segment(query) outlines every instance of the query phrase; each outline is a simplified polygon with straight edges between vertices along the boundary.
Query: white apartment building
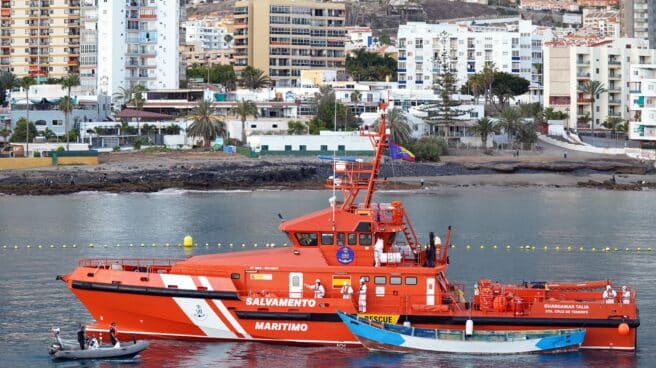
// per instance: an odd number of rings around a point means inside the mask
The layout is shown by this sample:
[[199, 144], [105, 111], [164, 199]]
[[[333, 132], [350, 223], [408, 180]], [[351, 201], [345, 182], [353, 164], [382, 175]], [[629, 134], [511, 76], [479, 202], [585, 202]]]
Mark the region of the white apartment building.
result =
[[226, 42], [225, 37], [229, 33], [226, 28], [217, 25], [218, 21], [217, 19], [207, 19], [203, 20], [192, 20], [183, 22], [183, 27], [185, 31], [185, 42], [188, 44], [198, 44], [202, 50], [213, 50], [226, 49], [230, 47], [231, 43]]
[[629, 107], [630, 111], [630, 118], [628, 134], [629, 139], [643, 142], [647, 141], [656, 142], [656, 64], [647, 64], [645, 65], [632, 65], [630, 69], [630, 79], [629, 83], [630, 101]]
[[454, 22], [431, 24], [416, 22], [410, 22], [398, 28], [398, 76], [399, 88], [416, 89], [431, 89], [439, 73], [441, 64], [446, 63], [456, 74], [459, 85], [465, 84], [469, 75], [482, 71], [487, 63], [493, 63], [497, 70], [517, 75], [531, 81], [539, 80], [534, 64], [542, 64], [542, 41], [550, 33], [536, 32], [537, 27], [533, 26], [530, 20], [521, 20], [517, 18]]
[[81, 22], [80, 33], [80, 84], [84, 92], [91, 95], [96, 94], [96, 87], [97, 79], [96, 75], [97, 69], [98, 37], [97, 31], [98, 9], [98, 0], [81, 0], [80, 5]]
[[607, 92], [599, 95], [595, 102], [594, 127], [599, 127], [610, 116], [616, 116], [626, 120], [630, 118], [630, 113], [627, 108], [629, 91], [628, 84], [631, 64], [648, 64], [656, 62], [656, 50], [649, 49], [647, 40], [627, 38], [614, 39], [592, 46], [558, 46], [546, 45], [544, 51], [544, 108], [551, 107], [557, 110], [565, 112], [569, 115], [568, 127], [575, 128], [578, 120], [587, 115], [592, 117], [589, 96], [580, 91], [582, 85], [591, 80], [600, 81]]
[[176, 89], [179, 85], [179, 29], [180, 1], [130, 0], [116, 0], [98, 2], [98, 38], [99, 42], [98, 53], [97, 81], [99, 92], [110, 96], [119, 91], [120, 87], [127, 88], [131, 85], [141, 84], [150, 89]]

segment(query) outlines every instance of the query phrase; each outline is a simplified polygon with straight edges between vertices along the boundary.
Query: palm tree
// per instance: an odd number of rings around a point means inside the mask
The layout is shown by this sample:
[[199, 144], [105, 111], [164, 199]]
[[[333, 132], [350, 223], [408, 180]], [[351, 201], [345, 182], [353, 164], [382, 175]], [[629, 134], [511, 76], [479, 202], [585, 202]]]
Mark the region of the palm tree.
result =
[[591, 120], [591, 119], [590, 115], [586, 113], [585, 115], [579, 117], [577, 122], [585, 126], [589, 124]]
[[483, 147], [487, 152], [487, 140], [489, 135], [493, 133], [499, 133], [499, 127], [497, 124], [486, 117], [483, 117], [477, 121], [477, 125], [473, 126], [471, 129], [474, 133], [479, 135], [481, 139]]
[[232, 109], [232, 113], [240, 118], [241, 124], [241, 137], [242, 145], [246, 145], [246, 140], [245, 123], [248, 116], [252, 116], [256, 119], [260, 116], [256, 105], [253, 101], [241, 99], [243, 100], [238, 101], [237, 105]]
[[26, 113], [27, 117], [26, 119], [28, 123], [25, 125], [27, 126], [26, 133], [26, 149], [25, 156], [28, 157], [29, 155], [29, 121], [30, 121], [29, 117], [30, 105], [29, 94], [29, 90], [32, 85], [36, 84], [35, 78], [31, 77], [23, 77], [20, 82], [20, 86], [25, 90], [26, 96], [26, 106], [27, 110]]
[[520, 127], [521, 123], [521, 117], [519, 112], [517, 108], [512, 107], [508, 107], [503, 110], [499, 116], [499, 123], [502, 128], [506, 131], [508, 142], [510, 149], [513, 149], [512, 139], [514, 131]]
[[[113, 98], [122, 101], [122, 107], [125, 108], [129, 104], [133, 105], [138, 111], [141, 111], [145, 103], [143, 93], [147, 91], [146, 87], [140, 84], [136, 84], [131, 86], [127, 88], [123, 87], [119, 87], [119, 92], [113, 93]], [[137, 118], [137, 127], [138, 135], [141, 135], [140, 122], [141, 118]]]
[[588, 81], [582, 84], [579, 91], [589, 96], [590, 96], [591, 118], [591, 127], [594, 138], [595, 133], [595, 129], [594, 106], [595, 102], [599, 95], [604, 93], [608, 91], [604, 87], [603, 83], [596, 81]]
[[[390, 133], [391, 141], [401, 145], [407, 144], [411, 138], [411, 129], [409, 125], [407, 117], [401, 109], [395, 107], [387, 111], [386, 118], [386, 127], [390, 129]], [[373, 126], [376, 131], [379, 127], [380, 119], [377, 119]]]
[[247, 66], [241, 73], [241, 77], [240, 81], [242, 85], [246, 88], [251, 89], [259, 89], [270, 86], [271, 82], [270, 78], [262, 71], [253, 67]]
[[495, 78], [496, 68], [493, 62], [486, 62], [484, 68], [482, 72], [482, 80], [484, 88], [485, 102], [487, 104], [492, 104], [492, 87]]
[[538, 139], [536, 131], [534, 124], [524, 124], [519, 126], [519, 128], [517, 131], [517, 140], [523, 144], [523, 149], [530, 149], [530, 145], [536, 143]]
[[111, 96], [115, 99], [121, 101], [121, 105], [124, 109], [131, 99], [134, 92], [132, 87], [124, 88], [126, 87], [119, 87], [119, 91], [115, 93]]
[[619, 130], [624, 121], [623, 119], [617, 116], [608, 116], [604, 123], [601, 124], [606, 128], [611, 130], [611, 135], [616, 135], [615, 133]]
[[[69, 148], [69, 137], [68, 130], [70, 129], [69, 125], [69, 120], [70, 114], [73, 110], [73, 105], [71, 97], [71, 91], [72, 87], [80, 85], [79, 75], [75, 74], [70, 74], [61, 80], [61, 84], [62, 88], [67, 90], [67, 99], [70, 104], [70, 110], [63, 110], [65, 115], [65, 119], [64, 130], [66, 135], [67, 149]], [[60, 108], [61, 110], [61, 103]]]
[[[59, 110], [63, 112], [66, 118], [66, 121], [68, 121], [68, 117], [71, 112], [72, 112], [74, 108], [74, 104], [72, 98], [69, 96], [64, 96], [59, 102], [58, 106]], [[69, 136], [68, 131], [66, 128], [66, 124], [68, 123], [65, 123], [65, 127], [64, 132], [66, 136], [67, 148], [68, 151], [69, 140]]]
[[188, 116], [193, 122], [189, 127], [187, 134], [191, 137], [202, 137], [206, 148], [209, 148], [212, 141], [218, 136], [225, 137], [226, 132], [224, 122], [218, 117], [220, 116], [213, 115], [212, 102], [209, 100], [202, 99], [204, 100], [199, 100], [197, 106], [191, 111], [191, 115]]

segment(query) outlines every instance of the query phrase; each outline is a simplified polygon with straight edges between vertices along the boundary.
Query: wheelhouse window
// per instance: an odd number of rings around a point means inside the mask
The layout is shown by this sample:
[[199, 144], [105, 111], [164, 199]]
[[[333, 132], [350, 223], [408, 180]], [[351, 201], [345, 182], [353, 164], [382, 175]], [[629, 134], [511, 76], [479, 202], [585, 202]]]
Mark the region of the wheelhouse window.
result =
[[402, 281], [402, 277], [400, 276], [390, 276], [390, 285], [401, 285]]
[[322, 233], [321, 236], [321, 244], [324, 245], [333, 245], [334, 243], [334, 237], [333, 233]]
[[386, 283], [386, 276], [375, 276], [374, 279], [374, 284], [379, 285], [385, 285]]
[[337, 233], [337, 245], [340, 246], [344, 246], [345, 244], [345, 233]]
[[372, 238], [371, 234], [367, 233], [362, 233], [360, 234], [359, 235], [359, 244], [365, 246], [371, 245], [372, 243]]
[[356, 245], [357, 243], [357, 234], [353, 233], [349, 233], [348, 236], [348, 245]]
[[317, 235], [316, 233], [296, 233], [296, 237], [300, 245], [305, 246], [316, 246], [318, 242]]
[[405, 284], [408, 285], [417, 285], [417, 277], [413, 276], [406, 276], [405, 280]]

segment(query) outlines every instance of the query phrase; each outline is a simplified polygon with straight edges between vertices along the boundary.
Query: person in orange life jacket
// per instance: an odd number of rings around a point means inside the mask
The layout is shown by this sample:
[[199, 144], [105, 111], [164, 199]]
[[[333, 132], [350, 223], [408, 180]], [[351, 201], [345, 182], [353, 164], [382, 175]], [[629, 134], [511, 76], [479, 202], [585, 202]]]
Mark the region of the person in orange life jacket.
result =
[[367, 288], [365, 283], [365, 279], [361, 279], [360, 282], [359, 294], [359, 298], [358, 309], [359, 313], [366, 313], [367, 306], [367, 302], [366, 298]]
[[117, 343], [119, 343], [119, 341], [116, 336], [117, 331], [116, 328], [116, 322], [112, 322], [109, 330], [110, 341], [113, 346], [116, 346]]
[[350, 284], [350, 281], [346, 280], [348, 281], [345, 281], [341, 290], [341, 291], [343, 298], [343, 299], [347, 299], [350, 300], [352, 296], [353, 292], [353, 289]]
[[602, 297], [604, 300], [606, 304], [612, 304], [615, 302], [616, 292], [612, 289], [611, 285], [607, 285], [605, 290], [602, 295]]
[[320, 279], [316, 279], [314, 285], [305, 284], [305, 287], [314, 290], [314, 298], [317, 299], [324, 298], [325, 294], [325, 289], [321, 283]]

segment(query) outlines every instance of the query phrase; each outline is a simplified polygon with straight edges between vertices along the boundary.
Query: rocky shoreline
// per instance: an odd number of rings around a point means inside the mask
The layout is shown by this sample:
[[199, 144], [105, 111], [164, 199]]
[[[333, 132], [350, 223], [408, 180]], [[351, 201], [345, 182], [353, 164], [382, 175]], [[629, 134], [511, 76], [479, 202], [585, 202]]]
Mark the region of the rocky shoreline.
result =
[[[181, 162], [175, 161], [164, 164], [150, 164], [139, 161], [117, 164], [107, 163], [94, 167], [81, 167], [65, 166], [57, 168], [22, 170], [11, 170], [0, 172], [0, 193], [14, 195], [41, 195], [68, 194], [82, 191], [127, 192], [155, 192], [170, 188], [200, 190], [281, 189], [320, 189], [328, 176], [332, 175], [332, 168], [328, 163], [310, 159], [245, 159], [240, 159]], [[624, 159], [547, 160], [460, 160], [452, 158], [446, 163], [410, 163], [388, 162], [381, 165], [380, 177], [385, 180], [382, 189], [415, 189], [421, 187], [423, 179], [438, 185], [469, 186], [457, 183], [470, 181], [474, 178], [493, 178], [480, 181], [480, 184], [518, 186], [545, 185], [532, 183], [530, 174], [554, 174], [554, 180], [547, 180], [548, 185], [556, 187], [565, 186], [619, 190], [640, 190], [644, 188], [656, 188], [656, 178], [653, 166], [636, 160]], [[629, 175], [638, 177], [634, 181], [620, 183], [611, 181], [610, 175]], [[518, 174], [525, 174], [521, 183], [509, 179]], [[576, 176], [562, 184], [562, 175]], [[442, 183], [437, 179], [449, 177], [450, 181]], [[607, 180], [597, 180], [601, 173]]]

